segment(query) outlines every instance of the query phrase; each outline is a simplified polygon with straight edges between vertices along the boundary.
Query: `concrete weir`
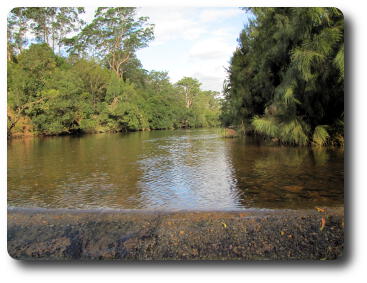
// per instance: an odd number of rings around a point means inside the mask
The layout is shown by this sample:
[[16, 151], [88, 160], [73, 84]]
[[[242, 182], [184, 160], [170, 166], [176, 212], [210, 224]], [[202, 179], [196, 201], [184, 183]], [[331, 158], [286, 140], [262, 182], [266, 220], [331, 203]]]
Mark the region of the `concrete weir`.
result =
[[344, 243], [344, 208], [329, 208], [306, 210], [252, 210], [230, 211], [178, 211], [174, 212], [134, 210], [85, 210], [8, 208], [8, 252], [12, 258], [24, 260], [122, 260], [133, 261], [156, 260], [317, 260], [327, 260], [336, 259], [342, 256]]

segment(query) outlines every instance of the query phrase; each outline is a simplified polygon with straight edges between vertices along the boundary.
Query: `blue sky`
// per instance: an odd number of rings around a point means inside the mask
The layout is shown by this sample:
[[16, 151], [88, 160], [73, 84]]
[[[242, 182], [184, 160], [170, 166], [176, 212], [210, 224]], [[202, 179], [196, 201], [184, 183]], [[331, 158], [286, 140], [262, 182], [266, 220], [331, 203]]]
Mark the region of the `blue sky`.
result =
[[[209, 8], [207, 7], [144, 7], [138, 9], [138, 16], [149, 16], [149, 22], [155, 24], [155, 39], [145, 48], [138, 51], [137, 54], [142, 63], [144, 68], [148, 70], [167, 71], [173, 83], [185, 76], [197, 78], [202, 84], [203, 89], [209, 90], [221, 91], [224, 80], [226, 76], [225, 67], [227, 67], [231, 56], [237, 45], [237, 39], [241, 30], [247, 22], [247, 18], [246, 13], [238, 8], [232, 7]], [[91, 20], [93, 17], [94, 8], [86, 8], [86, 20]]]

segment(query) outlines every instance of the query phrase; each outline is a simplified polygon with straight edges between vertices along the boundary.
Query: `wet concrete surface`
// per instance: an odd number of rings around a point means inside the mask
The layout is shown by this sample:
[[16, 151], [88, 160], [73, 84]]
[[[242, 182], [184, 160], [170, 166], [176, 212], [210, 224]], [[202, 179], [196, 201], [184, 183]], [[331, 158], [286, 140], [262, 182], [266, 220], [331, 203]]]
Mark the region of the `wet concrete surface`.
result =
[[8, 252], [12, 258], [24, 260], [123, 260], [134, 261], [157, 260], [331, 260], [342, 257], [344, 242], [344, 208], [329, 208], [306, 210], [268, 210], [216, 211], [179, 211], [175, 212], [126, 210], [75, 210], [57, 209], [53, 210], [14, 208], [8, 208]]

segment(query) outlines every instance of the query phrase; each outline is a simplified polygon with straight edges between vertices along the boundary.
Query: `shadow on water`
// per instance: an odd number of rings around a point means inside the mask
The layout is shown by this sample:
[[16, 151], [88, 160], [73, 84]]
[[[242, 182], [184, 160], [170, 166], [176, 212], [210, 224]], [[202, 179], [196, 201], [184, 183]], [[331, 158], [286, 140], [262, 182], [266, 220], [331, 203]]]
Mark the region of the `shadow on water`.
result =
[[317, 206], [334, 206], [343, 205], [343, 183], [344, 179], [343, 150], [334, 149], [299, 147], [269, 146], [260, 145], [258, 142], [253, 142], [253, 138], [247, 137], [244, 140], [231, 140], [232, 146], [228, 147], [230, 156], [237, 181], [237, 188], [240, 194], [241, 203], [246, 207], [271, 208], [311, 208]]

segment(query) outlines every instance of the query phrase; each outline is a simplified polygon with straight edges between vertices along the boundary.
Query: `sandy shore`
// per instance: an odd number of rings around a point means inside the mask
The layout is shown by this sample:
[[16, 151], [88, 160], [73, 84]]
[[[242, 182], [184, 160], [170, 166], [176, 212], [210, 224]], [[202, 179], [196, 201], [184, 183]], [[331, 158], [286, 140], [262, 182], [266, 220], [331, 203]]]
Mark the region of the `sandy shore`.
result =
[[180, 211], [176, 212], [115, 210], [55, 210], [8, 208], [8, 252], [13, 258], [27, 260], [113, 260], [117, 259], [134, 261], [151, 260], [291, 260], [300, 259], [331, 260], [342, 256], [344, 243], [344, 208], [326, 208], [322, 211], [315, 210], [293, 210], [233, 211], [229, 212], [219, 211]]

